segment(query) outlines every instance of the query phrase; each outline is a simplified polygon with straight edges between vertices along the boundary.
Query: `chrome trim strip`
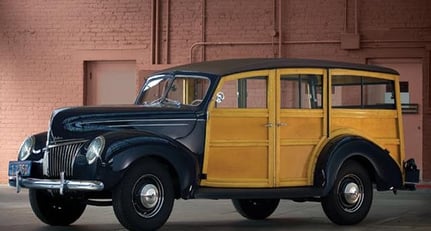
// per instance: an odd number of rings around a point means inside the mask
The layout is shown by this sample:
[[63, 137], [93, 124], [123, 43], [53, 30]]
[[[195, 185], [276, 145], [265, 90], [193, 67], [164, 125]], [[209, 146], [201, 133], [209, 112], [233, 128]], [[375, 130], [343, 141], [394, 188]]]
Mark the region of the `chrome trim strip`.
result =
[[13, 187], [19, 186], [24, 188], [39, 189], [54, 189], [62, 191], [66, 190], [79, 191], [101, 191], [105, 188], [103, 182], [97, 181], [96, 180], [92, 181], [88, 180], [84, 181], [74, 180], [67, 180], [63, 179], [63, 181], [60, 179], [46, 179], [26, 178], [18, 177], [18, 182], [16, 176], [10, 176], [9, 179], [9, 185]]
[[115, 123], [126, 122], [130, 123], [135, 122], [157, 122], [176, 121], [194, 121], [198, 120], [194, 118], [192, 119], [145, 119], [127, 120], [120, 120], [122, 119], [116, 120], [108, 120], [102, 121], [104, 120], [96, 121], [89, 121], [77, 122], [81, 125], [92, 124]]
[[122, 127], [150, 127], [167, 126], [187, 126], [191, 124], [128, 124], [126, 125], [108, 125], [107, 127], [115, 128]]
[[42, 159], [42, 171], [44, 176], [48, 176], [49, 159], [48, 154], [49, 156], [49, 152], [48, 150], [50, 149], [46, 148]]

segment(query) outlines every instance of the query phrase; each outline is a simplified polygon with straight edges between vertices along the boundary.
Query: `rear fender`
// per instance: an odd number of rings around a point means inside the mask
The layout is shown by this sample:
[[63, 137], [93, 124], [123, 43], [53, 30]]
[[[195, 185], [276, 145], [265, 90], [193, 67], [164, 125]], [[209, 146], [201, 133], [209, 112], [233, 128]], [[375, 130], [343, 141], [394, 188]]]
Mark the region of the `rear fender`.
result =
[[402, 187], [402, 175], [400, 167], [392, 158], [387, 150], [384, 150], [370, 141], [358, 136], [339, 136], [330, 141], [323, 149], [318, 158], [314, 174], [314, 186], [323, 188], [323, 196], [327, 195], [333, 186], [339, 170], [346, 161], [352, 159], [362, 164], [368, 171], [373, 182], [376, 183], [377, 190], [382, 191], [386, 190], [399, 189]]

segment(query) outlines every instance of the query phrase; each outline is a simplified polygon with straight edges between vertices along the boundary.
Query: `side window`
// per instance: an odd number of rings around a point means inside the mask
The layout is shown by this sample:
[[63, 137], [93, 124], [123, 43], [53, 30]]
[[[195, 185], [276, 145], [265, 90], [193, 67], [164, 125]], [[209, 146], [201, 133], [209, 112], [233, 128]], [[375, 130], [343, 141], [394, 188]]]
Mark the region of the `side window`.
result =
[[280, 84], [281, 92], [280, 98], [281, 102], [281, 108], [286, 109], [309, 109], [322, 108], [322, 75], [292, 74], [288, 75], [282, 75]]
[[359, 76], [341, 75], [332, 76], [332, 107], [337, 108], [353, 108], [376, 109], [395, 109], [395, 102], [394, 98], [395, 94], [394, 89], [394, 82], [390, 80], [367, 77]]
[[267, 108], [267, 90], [268, 88], [267, 77], [261, 77], [259, 76], [225, 81], [221, 91], [224, 97], [222, 101], [216, 103], [216, 108]]
[[167, 98], [175, 100], [180, 102], [183, 104], [193, 105], [195, 106], [200, 104], [205, 96], [207, 92], [209, 84], [209, 79], [204, 78], [192, 77], [176, 77], [171, 86], [168, 93]]

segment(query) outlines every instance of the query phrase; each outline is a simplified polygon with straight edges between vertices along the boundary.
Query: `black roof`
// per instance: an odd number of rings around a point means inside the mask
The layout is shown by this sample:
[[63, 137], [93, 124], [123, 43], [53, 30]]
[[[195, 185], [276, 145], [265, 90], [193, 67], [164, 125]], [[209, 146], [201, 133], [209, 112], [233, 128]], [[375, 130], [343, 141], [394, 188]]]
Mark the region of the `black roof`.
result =
[[395, 70], [383, 67], [371, 65], [340, 62], [323, 60], [309, 59], [276, 58], [249, 58], [245, 59], [229, 59], [209, 61], [188, 64], [174, 67], [159, 72], [157, 73], [178, 72], [185, 72], [204, 73], [222, 76], [236, 73], [246, 71], [280, 68], [339, 68], [348, 69], [369, 71], [393, 74], [399, 74]]

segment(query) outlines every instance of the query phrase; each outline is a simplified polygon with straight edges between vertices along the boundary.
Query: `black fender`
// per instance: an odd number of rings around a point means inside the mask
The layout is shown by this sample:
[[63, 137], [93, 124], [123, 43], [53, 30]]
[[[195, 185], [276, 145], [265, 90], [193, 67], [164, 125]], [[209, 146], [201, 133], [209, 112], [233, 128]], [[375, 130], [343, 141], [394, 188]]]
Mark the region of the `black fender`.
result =
[[34, 137], [35, 142], [34, 147], [30, 156], [28, 157], [27, 161], [32, 161], [32, 165], [31, 176], [33, 178], [43, 178], [43, 171], [42, 160], [44, 156], [46, 145], [47, 136], [47, 132], [44, 132], [35, 134], [31, 135]]
[[377, 190], [382, 191], [386, 190], [399, 189], [402, 187], [402, 175], [401, 170], [397, 163], [393, 160], [388, 151], [381, 148], [372, 142], [364, 138], [357, 136], [347, 136], [340, 136], [333, 139], [322, 149], [317, 161], [314, 173], [314, 186], [318, 188], [323, 188], [322, 192], [322, 196], [326, 196], [333, 186], [338, 172], [346, 160], [353, 159], [359, 162], [368, 170], [373, 181], [376, 185]]
[[46, 146], [47, 134], [47, 132], [43, 132], [35, 134], [33, 136], [35, 139], [35, 145], [31, 155], [30, 154], [29, 160], [37, 161], [38, 160], [42, 159], [44, 155], [44, 150]]
[[[168, 137], [146, 132], [129, 131], [125, 132], [111, 132], [104, 135], [106, 143], [104, 153], [102, 157], [102, 161], [109, 164], [114, 174], [122, 176], [125, 170], [134, 164], [138, 160], [145, 158], [156, 160], [168, 166], [173, 176], [177, 178], [179, 196], [185, 199], [191, 197], [191, 188], [197, 184], [198, 178], [198, 171], [199, 167], [196, 155], [179, 142]], [[115, 185], [122, 177], [116, 177]]]

